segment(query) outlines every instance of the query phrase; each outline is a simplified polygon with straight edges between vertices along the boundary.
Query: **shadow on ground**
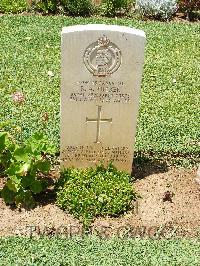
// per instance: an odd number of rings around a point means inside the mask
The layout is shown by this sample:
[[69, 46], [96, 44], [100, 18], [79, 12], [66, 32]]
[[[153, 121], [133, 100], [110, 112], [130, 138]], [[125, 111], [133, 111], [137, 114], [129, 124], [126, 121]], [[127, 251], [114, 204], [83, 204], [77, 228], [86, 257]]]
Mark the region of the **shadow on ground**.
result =
[[149, 157], [139, 154], [141, 155], [136, 155], [136, 156], [133, 161], [132, 176], [136, 179], [142, 179], [148, 176], [153, 174], [164, 173], [168, 171], [168, 167], [167, 163], [158, 159], [149, 158]]
[[155, 174], [163, 173], [167, 172], [171, 168], [175, 168], [180, 169], [178, 168], [190, 169], [197, 168], [197, 167], [200, 163], [200, 155], [199, 151], [198, 151], [191, 153], [183, 153], [163, 152], [159, 152], [149, 151], [145, 152], [139, 151], [140, 152], [135, 152], [132, 168], [132, 176], [136, 179], [142, 179], [150, 175]]

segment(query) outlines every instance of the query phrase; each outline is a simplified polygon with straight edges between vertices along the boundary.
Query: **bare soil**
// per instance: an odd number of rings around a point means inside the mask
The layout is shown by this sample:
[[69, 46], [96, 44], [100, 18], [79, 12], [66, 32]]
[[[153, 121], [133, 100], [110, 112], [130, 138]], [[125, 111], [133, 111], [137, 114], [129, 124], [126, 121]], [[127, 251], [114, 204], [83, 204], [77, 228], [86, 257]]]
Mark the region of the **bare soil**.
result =
[[[91, 226], [91, 232], [99, 235], [103, 237], [116, 235], [120, 236], [141, 237], [196, 237], [200, 235], [200, 184], [197, 179], [196, 170], [160, 169], [149, 169], [143, 169], [142, 174], [137, 168], [135, 175], [137, 179], [134, 183], [135, 189], [141, 197], [135, 204], [134, 210], [118, 218], [112, 218], [108, 217], [104, 218], [98, 217]], [[0, 197], [0, 236], [20, 235], [25, 236], [35, 235], [38, 236], [43, 234], [48, 235], [52, 235], [59, 234], [64, 235], [82, 234], [82, 225], [69, 214], [59, 209], [55, 204], [53, 199], [47, 199], [44, 194], [44, 198], [35, 209], [31, 210], [17, 209], [7, 206]], [[0, 178], [0, 188], [4, 183], [3, 178]]]

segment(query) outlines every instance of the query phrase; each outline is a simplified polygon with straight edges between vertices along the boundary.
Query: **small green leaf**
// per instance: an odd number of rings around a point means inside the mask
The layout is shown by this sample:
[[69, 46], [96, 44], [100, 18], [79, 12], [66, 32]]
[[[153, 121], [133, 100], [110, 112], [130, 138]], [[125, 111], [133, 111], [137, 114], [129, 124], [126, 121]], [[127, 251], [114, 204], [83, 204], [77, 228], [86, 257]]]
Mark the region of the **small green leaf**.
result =
[[14, 192], [17, 192], [19, 189], [19, 184], [16, 183], [11, 180], [8, 180], [6, 185], [8, 186], [6, 187], [10, 188], [8, 189]]
[[11, 162], [10, 161], [12, 157], [12, 155], [10, 151], [8, 150], [6, 151], [2, 154], [0, 154], [0, 164], [2, 164], [5, 168], [9, 167], [9, 166]]
[[50, 142], [47, 146], [46, 144], [46, 153], [50, 155], [55, 155], [55, 154], [57, 151], [57, 149], [55, 145], [51, 143]]
[[28, 171], [32, 168], [31, 167], [32, 162], [30, 161], [26, 163], [21, 163], [21, 164], [17, 162], [13, 162], [5, 172], [8, 176], [20, 175], [23, 176], [27, 175]]
[[24, 162], [28, 162], [26, 161], [30, 160], [30, 156], [26, 148], [20, 148], [22, 147], [18, 148], [17, 148], [14, 153], [14, 156], [17, 161]]
[[18, 174], [19, 172], [20, 174], [20, 167], [21, 169], [20, 164], [16, 163], [12, 163], [10, 166], [5, 172], [8, 176], [14, 176]]
[[6, 146], [5, 141], [6, 143], [6, 139], [7, 133], [6, 132], [0, 132], [0, 153], [2, 153]]
[[10, 121], [9, 120], [5, 120], [7, 121], [0, 122], [0, 129], [2, 129], [10, 125]]
[[36, 204], [32, 194], [30, 190], [24, 191], [25, 190], [21, 190], [15, 198], [15, 201], [17, 206], [21, 204], [25, 205], [24, 206], [24, 207], [31, 208], [35, 207]]
[[19, 191], [19, 190], [21, 186], [21, 176], [13, 175], [15, 176], [11, 176], [8, 178], [10, 178], [7, 182], [7, 184], [10, 190], [13, 190], [15, 192]]
[[25, 196], [24, 205], [28, 208], [34, 208], [36, 204], [35, 200], [31, 192], [32, 191], [27, 191], [25, 192]]
[[10, 204], [14, 203], [15, 199], [15, 197], [16, 193], [11, 190], [6, 186], [4, 186], [4, 187], [1, 191], [1, 196], [4, 200], [6, 204]]
[[31, 161], [27, 161], [29, 162], [22, 164], [20, 168], [20, 172], [18, 172], [22, 175], [27, 175], [27, 173], [31, 168]]
[[7, 139], [7, 141], [6, 145], [9, 151], [13, 153], [19, 146], [16, 144], [12, 142]]
[[49, 161], [40, 161], [38, 162], [37, 162], [36, 166], [38, 170], [44, 173], [48, 173], [50, 169], [51, 165]]
[[31, 185], [31, 189], [33, 193], [39, 193], [43, 191], [43, 185], [41, 181], [36, 180], [34, 181], [33, 181]]
[[41, 153], [49, 154], [53, 155], [55, 154], [57, 150], [55, 145], [52, 143], [50, 143], [46, 135], [43, 135], [43, 133], [35, 133], [34, 135], [27, 140], [26, 144], [30, 146], [35, 157], [36, 156], [41, 155]]
[[31, 185], [35, 179], [34, 176], [30, 175], [25, 175], [27, 176], [23, 176], [22, 179], [22, 186], [23, 188], [27, 188], [27, 187], [31, 186]]
[[43, 133], [39, 132], [37, 132], [32, 135], [32, 139], [37, 140], [35, 141], [39, 141], [43, 139], [44, 138]]

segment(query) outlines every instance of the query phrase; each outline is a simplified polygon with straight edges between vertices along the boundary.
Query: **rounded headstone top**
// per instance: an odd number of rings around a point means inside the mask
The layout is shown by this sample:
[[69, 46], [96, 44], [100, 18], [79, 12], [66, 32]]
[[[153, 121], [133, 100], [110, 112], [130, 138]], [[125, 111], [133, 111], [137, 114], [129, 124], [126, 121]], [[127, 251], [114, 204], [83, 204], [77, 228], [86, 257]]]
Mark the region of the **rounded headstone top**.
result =
[[104, 31], [119, 32], [131, 34], [136, 35], [141, 37], [146, 38], [145, 32], [144, 31], [129, 27], [123, 26], [114, 25], [98, 24], [88, 24], [86, 25], [77, 25], [65, 27], [62, 29], [62, 33], [68, 33], [84, 31]]

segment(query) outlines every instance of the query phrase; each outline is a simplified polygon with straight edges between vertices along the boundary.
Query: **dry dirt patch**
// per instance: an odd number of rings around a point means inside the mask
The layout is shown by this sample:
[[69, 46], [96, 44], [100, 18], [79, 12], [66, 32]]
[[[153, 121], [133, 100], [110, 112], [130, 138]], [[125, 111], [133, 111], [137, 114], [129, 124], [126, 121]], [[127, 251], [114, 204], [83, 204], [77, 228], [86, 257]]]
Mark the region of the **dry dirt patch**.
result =
[[[172, 169], [163, 173], [157, 173], [148, 175], [142, 179], [135, 181], [135, 186], [136, 190], [141, 196], [136, 205], [135, 210], [124, 215], [118, 218], [97, 218], [92, 225], [92, 231], [103, 236], [120, 235], [128, 232], [132, 236], [142, 236], [151, 237], [156, 231], [161, 229], [168, 233], [172, 232], [177, 236], [193, 237], [198, 235], [200, 231], [200, 185], [195, 182], [196, 174], [196, 170], [182, 170]], [[39, 205], [38, 207], [30, 211], [13, 209], [8, 206], [0, 198], [0, 236], [17, 235], [28, 235], [34, 231], [34, 234], [51, 234], [63, 232], [69, 234], [81, 232], [81, 226], [79, 222], [70, 215], [59, 209], [53, 202]], [[0, 186], [4, 185], [1, 177], [0, 179]]]

